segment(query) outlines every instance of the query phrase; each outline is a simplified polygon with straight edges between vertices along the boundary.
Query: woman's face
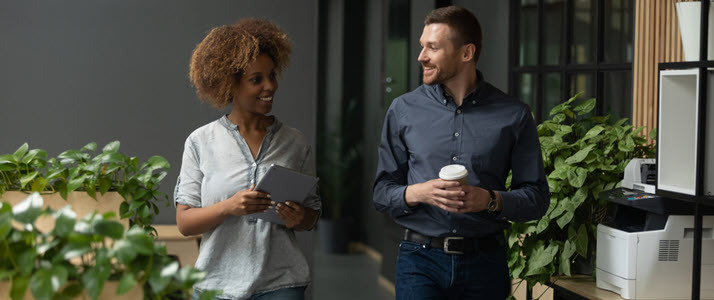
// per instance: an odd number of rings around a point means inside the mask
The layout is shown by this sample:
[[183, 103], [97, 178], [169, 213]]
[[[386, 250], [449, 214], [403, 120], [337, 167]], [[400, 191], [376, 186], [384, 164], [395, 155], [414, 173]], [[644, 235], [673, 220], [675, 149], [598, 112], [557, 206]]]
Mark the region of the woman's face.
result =
[[255, 60], [246, 67], [243, 73], [233, 91], [233, 102], [241, 111], [255, 114], [266, 115], [272, 110], [273, 97], [278, 87], [277, 75], [274, 69], [274, 63], [270, 56], [260, 53]]

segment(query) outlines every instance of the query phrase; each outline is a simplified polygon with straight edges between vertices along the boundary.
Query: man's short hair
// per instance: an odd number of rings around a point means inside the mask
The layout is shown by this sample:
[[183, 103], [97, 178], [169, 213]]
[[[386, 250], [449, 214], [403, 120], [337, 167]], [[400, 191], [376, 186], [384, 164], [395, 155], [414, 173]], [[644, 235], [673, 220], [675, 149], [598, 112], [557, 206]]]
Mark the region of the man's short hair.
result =
[[460, 47], [467, 44], [475, 44], [474, 62], [478, 62], [482, 47], [482, 34], [481, 27], [477, 19], [471, 12], [464, 8], [455, 6], [449, 6], [436, 9], [430, 12], [426, 17], [424, 23], [426, 25], [440, 23], [448, 25], [454, 33], [450, 38], [455, 47]]

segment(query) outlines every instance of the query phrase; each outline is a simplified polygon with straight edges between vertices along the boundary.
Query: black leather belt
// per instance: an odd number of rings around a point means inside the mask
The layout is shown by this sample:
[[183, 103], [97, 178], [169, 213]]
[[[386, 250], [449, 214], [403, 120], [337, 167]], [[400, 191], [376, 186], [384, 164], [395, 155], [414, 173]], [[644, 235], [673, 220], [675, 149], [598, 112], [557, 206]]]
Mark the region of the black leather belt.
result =
[[404, 235], [404, 240], [426, 245], [428, 244], [431, 248], [441, 249], [448, 254], [470, 254], [479, 251], [492, 251], [498, 248], [501, 243], [499, 241], [496, 237], [482, 237], [478, 238], [464, 237], [460, 237], [456, 236], [452, 237], [432, 237], [426, 236], [408, 229], [406, 229]]

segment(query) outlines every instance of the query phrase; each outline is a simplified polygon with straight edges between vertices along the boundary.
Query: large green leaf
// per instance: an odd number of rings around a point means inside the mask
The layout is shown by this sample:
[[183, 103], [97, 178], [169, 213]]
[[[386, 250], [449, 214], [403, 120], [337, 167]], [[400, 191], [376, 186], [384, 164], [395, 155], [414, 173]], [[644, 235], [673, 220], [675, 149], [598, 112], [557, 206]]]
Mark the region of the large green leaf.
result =
[[104, 152], [114, 153], [118, 152], [120, 146], [120, 142], [118, 141], [113, 141], [104, 146], [103, 151]]
[[68, 260], [75, 257], [80, 256], [91, 251], [92, 249], [90, 245], [90, 240], [81, 241], [83, 240], [77, 240], [75, 241], [71, 241], [66, 245], [63, 248], [60, 252], [61, 256], [66, 260]]
[[29, 276], [16, 276], [12, 278], [10, 292], [10, 296], [12, 300], [19, 300], [24, 299], [24, 296], [27, 290], [28, 285], [30, 280]]
[[41, 269], [34, 273], [30, 280], [29, 285], [33, 295], [37, 300], [48, 299], [52, 299], [52, 296], [67, 282], [68, 272], [62, 265], [55, 265], [48, 269]]
[[550, 222], [550, 218], [546, 215], [539, 220], [537, 225], [536, 228], [536, 233], [540, 233], [547, 229], [548, 226]]
[[566, 164], [575, 164], [580, 162], [585, 159], [590, 152], [597, 145], [589, 145], [584, 148], [573, 155], [567, 158], [565, 161]]
[[5, 238], [12, 228], [12, 207], [8, 204], [0, 202], [0, 240], [4, 240]]
[[82, 161], [86, 158], [85, 154], [77, 150], [66, 150], [57, 156], [58, 160], [59, 158], [60, 163], [64, 165], [71, 164]]
[[148, 168], [153, 169], [163, 168], [168, 169], [170, 168], [170, 165], [168, 161], [164, 157], [160, 156], [152, 156], [147, 160]]
[[20, 179], [21, 186], [19, 187], [23, 190], [25, 186], [34, 179], [36, 178], [39, 173], [38, 171], [33, 171], [35, 172], [32, 172], [22, 176]]
[[16, 205], [12, 208], [12, 212], [16, 221], [27, 224], [33, 223], [42, 212], [43, 200], [39, 193], [34, 192], [24, 200]]
[[19, 147], [14, 153], [13, 155], [15, 163], [16, 162], [20, 162], [23, 156], [28, 152], [29, 146], [27, 143], [25, 143]]
[[578, 115], [584, 115], [591, 112], [595, 107], [596, 105], [596, 101], [595, 97], [585, 101], [578, 105], [573, 109], [577, 112], [578, 112]]
[[585, 258], [589, 257], [587, 252], [588, 247], [588, 237], [587, 230], [584, 224], [583, 224], [579, 227], [578, 231], [576, 243], [576, 250], [578, 254]]
[[103, 288], [104, 284], [110, 275], [112, 269], [107, 265], [99, 264], [90, 268], [81, 276], [81, 280], [91, 299], [96, 300], [101, 292]]
[[179, 265], [177, 261], [173, 261], [159, 269], [154, 268], [149, 276], [149, 283], [152, 289], [155, 293], [159, 293], [163, 291], [171, 280], [173, 275], [178, 271]]
[[565, 274], [567, 276], [571, 276], [570, 269], [570, 263], [571, 265], [570, 259], [573, 254], [576, 250], [575, 244], [569, 240], [565, 240], [564, 248], [560, 256], [559, 266], [561, 274]]
[[537, 247], [530, 253], [530, 257], [528, 259], [526, 276], [538, 274], [541, 268], [552, 263], [554, 258], [557, 253], [559, 247], [555, 244], [551, 244], [546, 248], [541, 241]]
[[36, 192], [40, 192], [44, 191], [48, 183], [48, 180], [42, 177], [37, 177], [33, 183], [32, 182], [31, 190]]
[[93, 152], [96, 151], [97, 147], [97, 144], [95, 142], [91, 142], [89, 143], [80, 149], [80, 151], [89, 151]]
[[599, 125], [596, 125], [589, 130], [583, 138], [585, 140], [590, 139], [600, 134], [605, 128]]
[[143, 254], [148, 255], [152, 254], [154, 250], [154, 246], [153, 239], [148, 232], [140, 227], [135, 225], [126, 232], [125, 235], [126, 239], [132, 244], [134, 250], [139, 253]]
[[135, 277], [132, 273], [125, 273], [120, 280], [119, 285], [118, 285], [116, 294], [119, 295], [123, 294], [131, 290], [136, 284], [137, 283]]
[[578, 188], [582, 187], [587, 177], [588, 172], [586, 169], [578, 167], [579, 168], [576, 168], [575, 172], [571, 173], [568, 174], [568, 181], [570, 185], [576, 188]]
[[560, 228], [563, 228], [568, 225], [568, 224], [572, 219], [575, 213], [568, 211], [557, 219], [556, 223], [558, 224]]
[[93, 224], [94, 231], [98, 234], [109, 237], [113, 239], [120, 239], [123, 235], [124, 231], [124, 227], [120, 223], [112, 221], [101, 220]]
[[29, 248], [23, 249], [23, 252], [19, 253], [17, 257], [18, 267], [19, 271], [22, 276], [26, 276], [30, 275], [35, 265], [35, 260], [37, 256], [37, 250], [33, 247]]

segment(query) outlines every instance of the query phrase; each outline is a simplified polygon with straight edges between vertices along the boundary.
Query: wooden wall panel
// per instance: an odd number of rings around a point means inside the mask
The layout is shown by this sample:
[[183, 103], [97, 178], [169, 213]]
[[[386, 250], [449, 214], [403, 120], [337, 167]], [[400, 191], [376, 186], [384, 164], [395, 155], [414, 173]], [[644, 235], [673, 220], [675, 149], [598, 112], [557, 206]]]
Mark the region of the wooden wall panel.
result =
[[683, 0], [636, 0], [635, 27], [635, 37], [633, 71], [633, 126], [647, 126], [646, 132], [656, 126], [658, 75], [658, 62], [676, 62], [683, 61], [683, 57], [681, 41], [675, 3]]

